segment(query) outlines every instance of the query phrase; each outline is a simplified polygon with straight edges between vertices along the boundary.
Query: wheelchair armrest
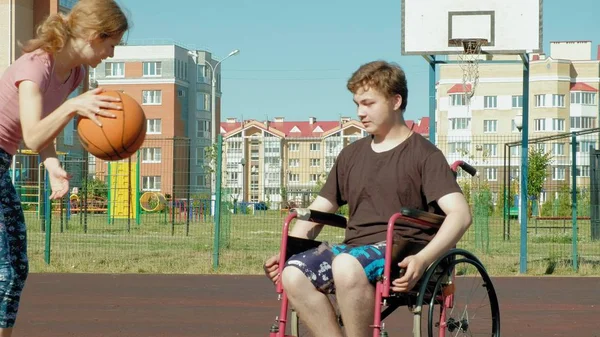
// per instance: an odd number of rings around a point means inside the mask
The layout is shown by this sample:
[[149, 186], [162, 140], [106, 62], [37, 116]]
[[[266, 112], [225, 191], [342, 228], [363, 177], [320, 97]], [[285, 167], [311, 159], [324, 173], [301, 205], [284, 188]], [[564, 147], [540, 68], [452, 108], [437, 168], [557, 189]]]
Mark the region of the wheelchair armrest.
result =
[[345, 217], [332, 213], [323, 212], [309, 209], [310, 208], [294, 208], [289, 211], [292, 212], [296, 212], [297, 216], [296, 218], [302, 220], [309, 221], [341, 228], [345, 228], [347, 224], [347, 220]]
[[434, 225], [442, 225], [445, 219], [445, 216], [440, 215], [420, 210], [403, 207], [401, 210], [401, 214], [404, 216], [416, 219], [423, 221], [428, 222]]

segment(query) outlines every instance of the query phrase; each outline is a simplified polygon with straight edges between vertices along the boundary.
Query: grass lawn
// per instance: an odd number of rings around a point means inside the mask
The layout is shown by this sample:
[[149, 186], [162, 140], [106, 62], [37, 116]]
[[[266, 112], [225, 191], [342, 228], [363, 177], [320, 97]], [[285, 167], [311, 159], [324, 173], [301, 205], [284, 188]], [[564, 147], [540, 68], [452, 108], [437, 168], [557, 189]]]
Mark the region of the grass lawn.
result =
[[[284, 216], [275, 210], [248, 215], [232, 215], [224, 217], [222, 225], [218, 269], [213, 269], [214, 225], [211, 218], [192, 219], [189, 223], [180, 218], [170, 218], [157, 214], [143, 214], [139, 225], [135, 219], [116, 219], [110, 224], [105, 214], [83, 216], [74, 215], [68, 220], [54, 213], [52, 220], [50, 265], [44, 261], [46, 233], [41, 229], [42, 223], [35, 213], [26, 214], [27, 219], [30, 263], [32, 272], [144, 273], [188, 273], [261, 274], [264, 260], [278, 251]], [[579, 259], [579, 271], [574, 273], [572, 263], [572, 240], [571, 221], [539, 221], [537, 230], [531, 222], [528, 237], [528, 275], [600, 275], [600, 244], [590, 240], [590, 221], [579, 221], [577, 248]], [[518, 221], [511, 220], [511, 240], [504, 240], [502, 219], [490, 218], [486, 227], [485, 223], [474, 223], [458, 246], [472, 252], [481, 259], [491, 275], [514, 275], [519, 273], [520, 232]], [[318, 239], [331, 242], [340, 242], [343, 238], [343, 230], [326, 226]]]

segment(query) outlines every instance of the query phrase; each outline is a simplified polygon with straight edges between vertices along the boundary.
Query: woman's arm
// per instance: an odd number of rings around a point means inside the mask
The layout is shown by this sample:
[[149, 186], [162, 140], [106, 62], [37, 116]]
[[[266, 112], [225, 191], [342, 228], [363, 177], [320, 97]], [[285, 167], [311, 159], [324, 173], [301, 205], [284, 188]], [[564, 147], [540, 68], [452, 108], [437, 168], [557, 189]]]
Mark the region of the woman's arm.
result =
[[23, 139], [26, 146], [33, 151], [40, 152], [49, 145], [53, 146], [52, 142], [58, 135], [74, 115], [75, 111], [71, 108], [69, 108], [69, 104], [63, 104], [53, 112], [42, 120], [43, 100], [41, 91], [38, 85], [34, 82], [25, 80], [19, 83], [19, 96], [20, 116]]
[[113, 118], [116, 116], [104, 109], [110, 109], [117, 110], [122, 108], [114, 103], [121, 100], [110, 96], [100, 95], [104, 90], [100, 88], [94, 89], [74, 98], [68, 100], [47, 116], [42, 119], [43, 101], [42, 94], [38, 85], [31, 81], [25, 80], [19, 83], [19, 94], [20, 116], [24, 144], [30, 149], [39, 152], [40, 152], [51, 144], [64, 128], [71, 119], [77, 114], [91, 119], [100, 126], [103, 126], [97, 116]]

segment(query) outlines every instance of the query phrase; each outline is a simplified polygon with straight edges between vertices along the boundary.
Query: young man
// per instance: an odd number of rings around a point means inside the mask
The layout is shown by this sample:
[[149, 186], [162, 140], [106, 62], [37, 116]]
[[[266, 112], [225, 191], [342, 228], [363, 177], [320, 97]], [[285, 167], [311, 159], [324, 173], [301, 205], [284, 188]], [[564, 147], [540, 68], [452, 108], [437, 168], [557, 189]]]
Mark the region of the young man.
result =
[[[383, 271], [386, 232], [388, 219], [403, 207], [419, 209], [446, 215], [446, 219], [438, 231], [410, 224], [399, 224], [396, 228], [394, 247], [396, 265], [406, 270], [405, 274], [392, 282], [392, 290], [399, 292], [411, 290], [429, 265], [458, 242], [471, 223], [469, 207], [442, 152], [427, 140], [407, 127], [403, 117], [407, 104], [408, 89], [404, 72], [398, 65], [380, 61], [363, 64], [349, 80], [347, 87], [353, 93], [359, 119], [370, 135], [345, 147], [341, 152], [322, 189], [310, 209], [326, 212], [333, 212], [346, 203], [349, 207], [349, 219], [343, 243], [338, 245], [323, 243], [320, 247], [292, 256], [287, 262], [281, 276], [277, 274], [278, 254], [265, 262], [265, 272], [275, 282], [281, 281], [292, 305], [314, 336], [342, 337], [333, 308], [326, 294], [335, 291], [347, 336], [370, 336], [374, 304], [374, 284]], [[289, 235], [304, 238], [315, 239], [322, 228], [319, 224], [298, 220]]]

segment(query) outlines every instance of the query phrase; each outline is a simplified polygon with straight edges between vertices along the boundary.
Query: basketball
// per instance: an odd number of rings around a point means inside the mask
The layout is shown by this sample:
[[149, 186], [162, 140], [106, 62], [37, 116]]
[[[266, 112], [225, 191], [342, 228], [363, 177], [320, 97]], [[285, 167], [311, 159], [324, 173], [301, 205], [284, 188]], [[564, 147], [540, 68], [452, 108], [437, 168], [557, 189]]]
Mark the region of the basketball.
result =
[[107, 110], [114, 114], [117, 118], [110, 118], [97, 115], [103, 126], [101, 127], [94, 123], [91, 119], [85, 118], [78, 118], [77, 125], [77, 129], [80, 141], [83, 147], [96, 158], [108, 161], [114, 161], [129, 158], [139, 149], [145, 140], [146, 130], [146, 119], [145, 114], [140, 104], [130, 96], [122, 92], [116, 91], [109, 91], [99, 94], [121, 98], [121, 102], [115, 104], [122, 104], [123, 110]]

